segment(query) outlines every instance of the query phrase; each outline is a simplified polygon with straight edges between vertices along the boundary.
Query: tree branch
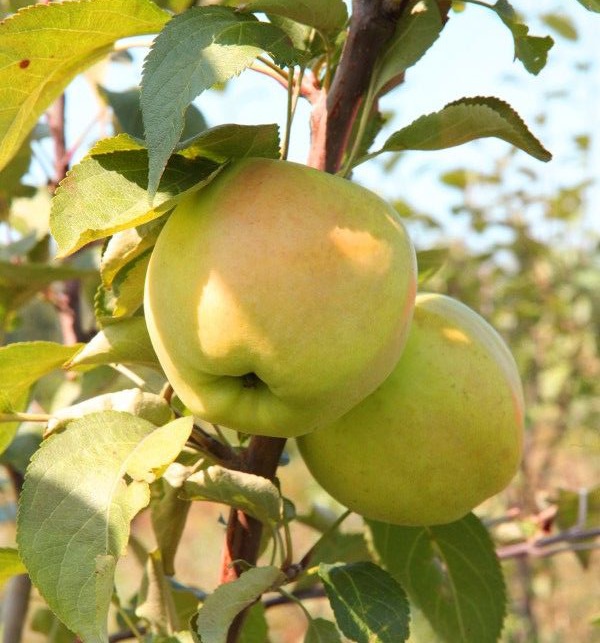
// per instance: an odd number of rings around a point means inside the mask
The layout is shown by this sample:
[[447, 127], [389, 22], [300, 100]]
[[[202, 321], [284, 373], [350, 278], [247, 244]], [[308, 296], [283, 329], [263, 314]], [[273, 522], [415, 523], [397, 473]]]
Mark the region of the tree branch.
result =
[[404, 9], [405, 2], [391, 2], [384, 0], [353, 0], [351, 21], [347, 39], [339, 66], [328, 94], [323, 89], [320, 101], [314, 107], [311, 119], [312, 139], [311, 151], [308, 164], [331, 173], [338, 172], [356, 116], [368, 87], [376, 60], [393, 34], [398, 20]]
[[[229, 582], [239, 577], [243, 570], [239, 563], [233, 561], [243, 561], [254, 566], [258, 557], [262, 533], [262, 523], [238, 510], [231, 509], [227, 526], [225, 547], [223, 554], [221, 572], [221, 583]], [[286, 438], [272, 438], [261, 436], [252, 436], [247, 452], [244, 471], [270, 479], [274, 478], [286, 442]], [[226, 642], [233, 643], [237, 641], [247, 610], [242, 610], [231, 624]]]
[[[600, 526], [586, 529], [582, 528], [575, 528], [567, 530], [551, 536], [547, 536], [502, 547], [497, 550], [498, 557], [502, 560], [524, 557], [546, 557], [569, 551], [587, 550], [595, 548], [594, 543], [582, 543], [582, 541], [594, 538], [600, 536]], [[565, 543], [566, 546], [553, 547]]]

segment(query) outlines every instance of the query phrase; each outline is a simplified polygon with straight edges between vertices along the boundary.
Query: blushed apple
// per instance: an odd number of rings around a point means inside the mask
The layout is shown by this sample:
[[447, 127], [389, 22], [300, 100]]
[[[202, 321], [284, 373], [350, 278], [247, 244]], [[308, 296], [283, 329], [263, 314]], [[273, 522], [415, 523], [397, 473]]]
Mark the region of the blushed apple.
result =
[[377, 195], [348, 181], [292, 162], [248, 158], [227, 168], [207, 186], [187, 197], [177, 206], [161, 232], [151, 258], [146, 279], [144, 308], [151, 341], [167, 376], [178, 396], [194, 414], [205, 420], [250, 434], [287, 437], [301, 435], [338, 418], [372, 392], [390, 373], [404, 348], [416, 291], [416, 266], [414, 248], [396, 211]]
[[460, 518], [486, 499], [504, 489], [518, 469], [522, 453], [524, 406], [522, 388], [517, 368], [509, 350], [497, 332], [479, 315], [457, 300], [442, 295], [419, 294], [406, 347], [394, 371], [377, 390], [338, 420], [298, 439], [300, 451], [310, 471], [325, 490], [342, 504], [365, 517], [399, 525], [420, 526], [447, 523]]

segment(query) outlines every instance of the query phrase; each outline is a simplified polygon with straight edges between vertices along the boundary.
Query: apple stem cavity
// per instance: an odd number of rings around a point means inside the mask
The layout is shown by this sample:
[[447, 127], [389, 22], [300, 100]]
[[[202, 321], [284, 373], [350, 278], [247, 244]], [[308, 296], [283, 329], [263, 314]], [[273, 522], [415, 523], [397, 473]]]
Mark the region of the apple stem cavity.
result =
[[256, 389], [262, 381], [254, 372], [250, 372], [243, 375], [242, 378], [243, 387], [249, 389]]

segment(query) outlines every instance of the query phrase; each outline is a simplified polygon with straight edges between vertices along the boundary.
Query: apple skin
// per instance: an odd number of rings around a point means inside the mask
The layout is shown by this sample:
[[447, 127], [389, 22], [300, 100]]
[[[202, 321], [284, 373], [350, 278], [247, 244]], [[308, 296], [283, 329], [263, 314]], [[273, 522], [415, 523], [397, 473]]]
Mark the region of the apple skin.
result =
[[337, 421], [297, 440], [302, 457], [314, 477], [331, 496], [352, 510], [368, 518], [398, 525], [423, 526], [447, 523], [459, 519], [483, 501], [505, 488], [517, 470], [522, 456], [524, 405], [522, 388], [517, 368], [510, 352], [497, 332], [479, 315], [459, 301], [443, 295], [419, 294], [416, 299], [413, 321], [405, 349], [394, 371], [378, 389]]
[[150, 261], [146, 279], [144, 309], [150, 338], [166, 375], [182, 402], [199, 418], [249, 434], [289, 437], [305, 434], [320, 425], [335, 420], [374, 390], [393, 369], [405, 344], [416, 296], [416, 263], [414, 249], [397, 212], [373, 193], [348, 181], [295, 163], [255, 158], [239, 161], [226, 168], [207, 186], [180, 201], [161, 232]]

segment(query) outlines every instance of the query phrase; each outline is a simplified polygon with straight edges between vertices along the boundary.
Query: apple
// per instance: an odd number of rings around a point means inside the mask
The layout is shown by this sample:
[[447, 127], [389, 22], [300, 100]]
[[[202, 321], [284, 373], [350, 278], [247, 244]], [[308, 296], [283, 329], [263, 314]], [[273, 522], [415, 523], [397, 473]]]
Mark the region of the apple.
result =
[[400, 525], [419, 526], [442, 524], [459, 519], [484, 500], [502, 490], [509, 482], [518, 468], [522, 453], [524, 413], [523, 392], [517, 368], [509, 350], [499, 335], [481, 316], [459, 301], [443, 295], [418, 294], [416, 300], [413, 320], [405, 349], [394, 371], [377, 390], [338, 420], [298, 439], [300, 453], [313, 476], [331, 496], [352, 510], [368, 518]]
[[151, 341], [166, 375], [180, 399], [199, 418], [249, 434], [283, 437], [298, 436], [336, 419], [373, 391], [392, 371], [406, 342], [416, 294], [416, 260], [413, 246], [396, 211], [377, 195], [348, 181], [292, 162], [253, 158], [241, 160], [226, 168], [207, 186], [184, 198], [173, 212], [159, 236], [148, 267], [144, 298], [144, 311]]

